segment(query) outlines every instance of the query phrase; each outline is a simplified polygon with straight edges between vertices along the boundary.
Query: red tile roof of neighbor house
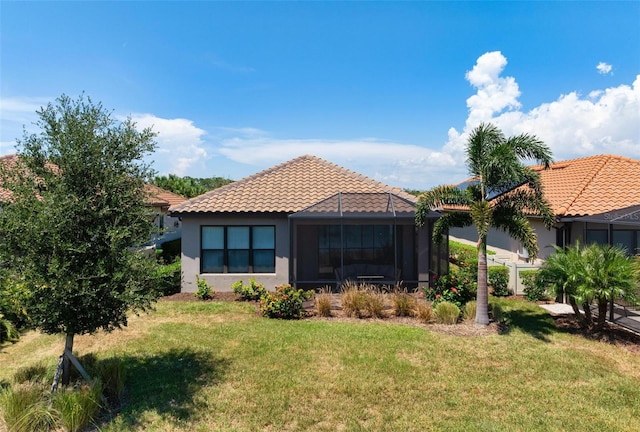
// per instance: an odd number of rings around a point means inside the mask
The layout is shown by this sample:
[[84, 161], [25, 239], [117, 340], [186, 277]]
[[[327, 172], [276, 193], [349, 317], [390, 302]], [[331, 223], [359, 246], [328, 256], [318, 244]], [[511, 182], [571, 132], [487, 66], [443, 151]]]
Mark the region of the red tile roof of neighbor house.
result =
[[171, 211], [177, 213], [199, 213], [244, 212], [256, 213], [261, 212], [279, 212], [290, 213], [299, 211], [319, 202], [340, 192], [347, 193], [378, 193], [382, 192], [393, 193], [412, 202], [416, 202], [416, 198], [398, 188], [392, 187], [317, 157], [305, 155], [283, 163], [258, 173], [191, 199], [181, 204], [171, 207]]
[[[549, 202], [555, 215], [560, 217], [592, 215], [624, 208], [640, 204], [640, 161], [615, 155], [598, 155], [552, 163], [549, 170], [539, 166], [531, 167], [540, 174], [545, 196]], [[463, 207], [445, 207], [445, 210], [459, 210]]]
[[145, 189], [149, 195], [146, 201], [148, 204], [153, 206], [168, 207], [175, 205], [181, 204], [187, 200], [187, 198], [169, 191], [165, 190], [154, 185], [146, 184]]
[[558, 216], [569, 216], [592, 215], [640, 204], [640, 161], [614, 155], [599, 155], [558, 162], [551, 165], [551, 169], [545, 170], [540, 167], [534, 167], [540, 174], [544, 189], [544, 193], [554, 212]]

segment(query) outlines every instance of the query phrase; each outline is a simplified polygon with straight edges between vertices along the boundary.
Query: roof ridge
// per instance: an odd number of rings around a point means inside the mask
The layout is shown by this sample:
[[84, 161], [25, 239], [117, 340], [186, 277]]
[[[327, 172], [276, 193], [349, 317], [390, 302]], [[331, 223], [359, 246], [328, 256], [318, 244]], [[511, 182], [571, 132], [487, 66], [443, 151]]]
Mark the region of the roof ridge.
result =
[[590, 176], [585, 177], [584, 181], [576, 188], [576, 192], [572, 198], [570, 197], [565, 204], [563, 204], [558, 213], [563, 215], [566, 214], [569, 209], [578, 199], [587, 187], [593, 180], [603, 168], [611, 159], [613, 155], [597, 155], [592, 157], [580, 158], [581, 159], [586, 159], [590, 158], [597, 159], [602, 159], [594, 168]]

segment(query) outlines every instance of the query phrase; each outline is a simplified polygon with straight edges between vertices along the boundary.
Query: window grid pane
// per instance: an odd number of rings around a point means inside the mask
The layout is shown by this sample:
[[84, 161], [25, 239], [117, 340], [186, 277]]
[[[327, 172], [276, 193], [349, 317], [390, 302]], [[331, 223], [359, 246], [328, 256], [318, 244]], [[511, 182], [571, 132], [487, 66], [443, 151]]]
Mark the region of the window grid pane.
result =
[[275, 226], [203, 226], [201, 230], [201, 273], [275, 273]]

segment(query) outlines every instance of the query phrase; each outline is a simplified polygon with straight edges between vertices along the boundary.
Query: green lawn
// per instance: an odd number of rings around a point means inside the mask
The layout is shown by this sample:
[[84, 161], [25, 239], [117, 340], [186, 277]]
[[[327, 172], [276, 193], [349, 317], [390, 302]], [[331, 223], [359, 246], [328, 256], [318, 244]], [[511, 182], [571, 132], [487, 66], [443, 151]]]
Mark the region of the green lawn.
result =
[[[557, 331], [548, 315], [538, 307], [521, 301], [502, 301], [513, 324], [507, 334], [478, 337], [446, 336], [422, 328], [382, 322], [277, 321], [256, 316], [251, 305], [238, 303], [159, 302], [156, 312], [131, 319], [129, 327], [123, 331], [76, 338], [77, 354], [95, 353], [99, 357], [118, 356], [126, 360], [129, 378], [129, 402], [115, 419], [99, 426], [102, 431], [298, 431], [423, 431], [427, 430], [496, 431], [627, 431], [640, 430], [640, 356], [619, 348]], [[63, 345], [62, 338], [29, 333], [17, 344], [3, 346], [0, 355], [0, 380], [8, 381], [17, 367], [45, 358], [53, 364]]]

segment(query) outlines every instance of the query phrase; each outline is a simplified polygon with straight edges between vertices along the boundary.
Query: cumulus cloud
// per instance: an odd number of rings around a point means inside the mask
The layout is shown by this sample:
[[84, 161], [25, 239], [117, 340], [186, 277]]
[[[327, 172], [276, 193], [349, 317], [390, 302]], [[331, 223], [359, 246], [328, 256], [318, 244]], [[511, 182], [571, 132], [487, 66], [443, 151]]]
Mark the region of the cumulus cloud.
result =
[[132, 114], [131, 119], [141, 128], [149, 127], [158, 134], [156, 139], [158, 147], [154, 156], [156, 169], [160, 169], [161, 174], [173, 173], [179, 175], [187, 175], [194, 164], [202, 164], [207, 159], [208, 155], [203, 137], [206, 135], [206, 131], [195, 126], [192, 120], [179, 118], [169, 119], [158, 117], [152, 114]]
[[599, 74], [612, 74], [612, 65], [608, 64], [604, 62], [599, 62], [596, 68]]
[[[477, 92], [466, 100], [469, 113], [462, 132], [452, 127], [448, 133], [448, 140], [443, 149], [459, 163], [464, 163], [464, 150], [469, 133], [481, 122], [492, 122], [501, 128], [507, 136], [525, 133], [535, 134], [551, 147], [556, 160], [606, 153], [618, 154], [631, 157], [640, 157], [640, 75], [629, 85], [593, 90], [586, 96], [573, 92], [559, 96], [556, 100], [544, 103], [526, 112], [520, 109], [518, 85], [513, 77], [502, 77], [508, 60], [498, 51], [481, 55], [470, 72], [465, 77]], [[612, 66], [602, 63], [598, 68], [610, 72]]]

